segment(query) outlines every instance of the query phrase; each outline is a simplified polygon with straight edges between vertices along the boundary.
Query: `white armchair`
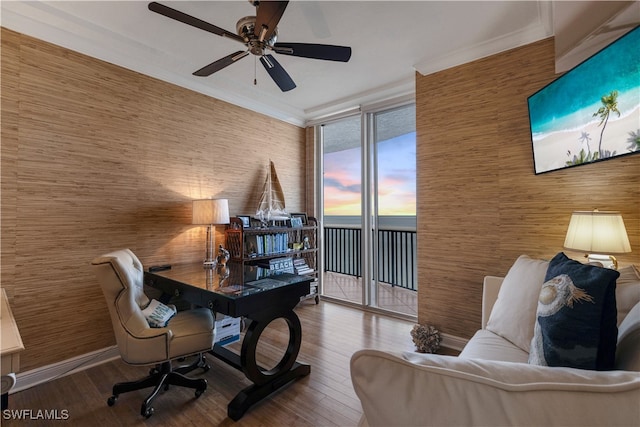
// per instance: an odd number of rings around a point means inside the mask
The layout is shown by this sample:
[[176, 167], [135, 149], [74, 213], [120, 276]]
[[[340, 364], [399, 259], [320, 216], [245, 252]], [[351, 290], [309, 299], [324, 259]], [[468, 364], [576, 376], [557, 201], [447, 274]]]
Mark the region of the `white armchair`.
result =
[[482, 327], [467, 344], [459, 357], [410, 352], [392, 353], [366, 349], [356, 352], [351, 358], [351, 377], [355, 391], [361, 402], [364, 414], [360, 425], [379, 426], [509, 426], [517, 425], [538, 426], [640, 426], [640, 303], [638, 299], [640, 280], [618, 286], [618, 314], [622, 313], [618, 336], [615, 371], [597, 371], [564, 367], [551, 367], [528, 364], [526, 351], [486, 328], [503, 279], [496, 277], [486, 277], [484, 283]]

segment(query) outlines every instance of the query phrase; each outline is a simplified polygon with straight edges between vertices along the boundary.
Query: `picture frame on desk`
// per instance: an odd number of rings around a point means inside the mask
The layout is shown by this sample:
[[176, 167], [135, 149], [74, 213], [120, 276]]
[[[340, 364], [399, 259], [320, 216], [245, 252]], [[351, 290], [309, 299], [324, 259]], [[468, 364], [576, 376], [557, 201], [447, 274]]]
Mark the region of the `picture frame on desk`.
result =
[[250, 216], [248, 216], [238, 215], [237, 217], [242, 223], [243, 229], [246, 229], [251, 228], [251, 220]]
[[302, 226], [306, 226], [308, 223], [307, 214], [305, 213], [291, 213], [291, 217], [292, 223], [294, 218], [300, 218], [302, 223]]

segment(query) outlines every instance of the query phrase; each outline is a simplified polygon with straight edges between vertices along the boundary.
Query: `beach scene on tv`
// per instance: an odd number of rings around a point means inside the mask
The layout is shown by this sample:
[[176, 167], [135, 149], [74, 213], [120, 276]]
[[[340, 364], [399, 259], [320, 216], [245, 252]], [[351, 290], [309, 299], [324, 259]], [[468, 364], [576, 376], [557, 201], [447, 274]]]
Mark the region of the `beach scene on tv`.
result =
[[627, 154], [640, 153], [640, 48], [640, 26], [631, 31], [601, 51], [528, 98], [528, 102], [534, 158], [535, 174], [593, 162]]

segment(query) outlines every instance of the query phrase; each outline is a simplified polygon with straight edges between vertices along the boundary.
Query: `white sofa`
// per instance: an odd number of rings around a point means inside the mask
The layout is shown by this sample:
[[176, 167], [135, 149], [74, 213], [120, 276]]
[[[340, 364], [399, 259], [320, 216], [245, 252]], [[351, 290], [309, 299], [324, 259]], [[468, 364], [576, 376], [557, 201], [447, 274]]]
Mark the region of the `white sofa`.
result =
[[[511, 293], [501, 288], [504, 278], [485, 276], [483, 291], [482, 327], [469, 341], [458, 357], [410, 352], [392, 353], [366, 349], [356, 352], [351, 359], [351, 381], [363, 407], [362, 426], [382, 426], [640, 426], [640, 281], [634, 268], [629, 266], [618, 280], [616, 291], [618, 307], [618, 339], [614, 371], [600, 371], [529, 364], [529, 344], [532, 337], [536, 314], [535, 309], [510, 303], [509, 298], [536, 298], [535, 306], [541, 286], [524, 289], [512, 286]], [[546, 267], [545, 261], [534, 261], [517, 271], [517, 261], [507, 275], [512, 282], [519, 277], [519, 282], [537, 282]], [[495, 304], [501, 298], [501, 304]]]

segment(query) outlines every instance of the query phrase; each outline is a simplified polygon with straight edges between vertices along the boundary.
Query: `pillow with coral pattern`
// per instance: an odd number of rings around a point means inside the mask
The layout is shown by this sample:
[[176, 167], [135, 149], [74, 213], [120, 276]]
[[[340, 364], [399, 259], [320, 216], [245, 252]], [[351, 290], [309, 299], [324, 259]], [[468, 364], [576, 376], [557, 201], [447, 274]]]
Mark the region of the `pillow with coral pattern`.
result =
[[616, 270], [583, 264], [570, 259], [563, 253], [559, 253], [550, 261], [544, 283], [540, 292], [529, 359], [529, 363], [547, 366], [560, 366], [594, 370], [612, 370], [614, 365], [617, 336], [617, 315], [615, 293], [616, 280], [619, 274]]

